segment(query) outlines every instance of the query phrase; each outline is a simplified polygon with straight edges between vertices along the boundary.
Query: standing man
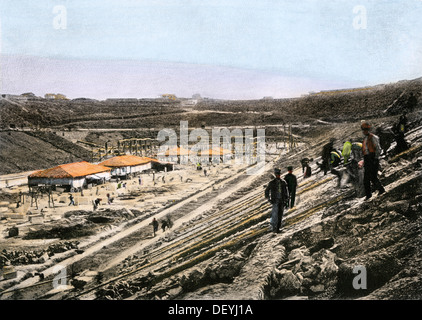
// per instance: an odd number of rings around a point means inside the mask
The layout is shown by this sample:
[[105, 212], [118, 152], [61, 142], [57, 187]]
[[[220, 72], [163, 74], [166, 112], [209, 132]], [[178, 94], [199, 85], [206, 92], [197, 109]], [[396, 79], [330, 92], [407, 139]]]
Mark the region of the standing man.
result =
[[379, 195], [385, 192], [385, 190], [378, 178], [380, 148], [379, 137], [370, 132], [371, 126], [367, 121], [362, 121], [361, 128], [364, 135], [365, 136], [362, 143], [362, 151], [364, 159], [364, 185], [366, 200], [370, 199], [372, 195], [371, 186], [371, 181], [374, 186], [379, 192]]
[[332, 160], [332, 151], [334, 150], [333, 146], [335, 139], [333, 138], [331, 138], [329, 142], [330, 143], [325, 144], [323, 147], [321, 154], [322, 162], [321, 169], [322, 169], [324, 173], [324, 177], [326, 175], [330, 168], [330, 164]]
[[288, 190], [289, 192], [290, 200], [289, 202], [290, 208], [293, 208], [295, 203], [295, 197], [297, 184], [297, 180], [296, 176], [292, 173], [294, 167], [290, 166], [288, 168], [288, 173], [284, 178], [284, 179], [287, 183]]
[[288, 201], [288, 194], [287, 185], [285, 181], [280, 178], [281, 173], [280, 169], [275, 169], [274, 172], [276, 177], [269, 183], [265, 190], [265, 198], [269, 200], [272, 205], [271, 217], [270, 224], [273, 232], [279, 233], [280, 231], [283, 213], [284, 207]]
[[153, 234], [154, 238], [158, 229], [158, 225], [159, 226], [157, 219], [156, 221], [156, 218], [153, 218], [152, 224], [153, 226]]
[[330, 154], [331, 156], [329, 165], [330, 171], [330, 172], [338, 177], [338, 180], [337, 187], [340, 187], [341, 185], [342, 175], [340, 171], [334, 168], [340, 165], [341, 161], [341, 159], [340, 152], [337, 151], [333, 149]]

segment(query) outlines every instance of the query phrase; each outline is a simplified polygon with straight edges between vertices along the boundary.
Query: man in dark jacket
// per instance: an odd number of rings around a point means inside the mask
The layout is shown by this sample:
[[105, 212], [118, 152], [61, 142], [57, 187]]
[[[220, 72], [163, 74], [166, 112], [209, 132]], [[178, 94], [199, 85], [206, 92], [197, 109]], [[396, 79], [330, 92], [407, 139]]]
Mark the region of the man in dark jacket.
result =
[[297, 180], [296, 176], [292, 173], [294, 167], [290, 166], [288, 168], [288, 173], [289, 174], [285, 175], [284, 179], [287, 183], [288, 190], [289, 192], [290, 200], [289, 202], [290, 208], [293, 208], [295, 203], [295, 197], [297, 184]]
[[321, 168], [323, 171], [325, 176], [327, 173], [330, 169], [330, 165], [332, 158], [332, 151], [334, 150], [333, 146], [335, 139], [333, 138], [331, 138], [329, 143], [325, 144], [323, 147], [321, 154], [322, 162]]
[[155, 219], [157, 218], [153, 218], [152, 224], [153, 226], [153, 234], [154, 238], [158, 229], [159, 224], [157, 220]]
[[282, 218], [283, 214], [284, 206], [288, 205], [288, 199], [289, 197], [286, 182], [279, 177], [281, 173], [280, 169], [275, 169], [274, 171], [276, 178], [271, 181], [268, 185], [265, 190], [265, 196], [269, 201], [272, 205], [271, 217], [270, 224], [273, 232], [277, 233], [280, 231]]
[[379, 156], [381, 152], [381, 148], [379, 142], [379, 138], [375, 135], [370, 132], [371, 126], [368, 122], [365, 121], [361, 123], [361, 128], [364, 135], [364, 139], [362, 143], [362, 151], [364, 159], [364, 186], [365, 190], [366, 200], [370, 199], [372, 195], [371, 183], [373, 184], [375, 189], [379, 191], [379, 195], [385, 192], [385, 190], [378, 178], [379, 162]]

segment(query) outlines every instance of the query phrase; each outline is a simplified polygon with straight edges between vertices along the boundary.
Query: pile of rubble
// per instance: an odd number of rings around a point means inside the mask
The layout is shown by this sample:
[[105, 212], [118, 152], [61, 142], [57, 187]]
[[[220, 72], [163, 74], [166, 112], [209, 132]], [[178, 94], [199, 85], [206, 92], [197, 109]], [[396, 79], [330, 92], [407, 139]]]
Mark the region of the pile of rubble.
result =
[[62, 240], [68, 240], [92, 235], [98, 232], [102, 228], [111, 224], [118, 224], [123, 221], [127, 221], [140, 216], [143, 214], [141, 211], [133, 209], [130, 210], [126, 208], [120, 209], [107, 209], [109, 208], [96, 211], [82, 210], [77, 210], [66, 212], [63, 219], [44, 224], [41, 229], [31, 230], [22, 238], [26, 240], [35, 239], [53, 239], [58, 238]]
[[30, 230], [23, 238], [24, 240], [39, 239], [57, 239], [66, 240], [78, 238], [88, 236], [95, 234], [95, 230], [91, 227], [93, 223], [87, 222], [83, 223], [70, 223], [50, 226], [37, 230]]
[[79, 241], [64, 241], [66, 242], [57, 243], [49, 245], [46, 249], [34, 250], [9, 250], [4, 249], [0, 254], [0, 269], [4, 266], [9, 264], [14, 266], [18, 265], [41, 264], [47, 261], [49, 258], [58, 253], [66, 252], [66, 251], [74, 249], [78, 249]]

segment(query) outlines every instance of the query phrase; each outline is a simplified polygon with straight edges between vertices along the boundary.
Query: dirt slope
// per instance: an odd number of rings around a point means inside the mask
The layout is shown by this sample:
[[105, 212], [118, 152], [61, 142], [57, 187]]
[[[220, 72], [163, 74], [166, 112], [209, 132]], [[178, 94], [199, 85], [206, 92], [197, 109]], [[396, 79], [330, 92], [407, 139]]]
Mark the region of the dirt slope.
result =
[[[404, 154], [396, 155], [391, 153], [381, 161], [382, 172], [380, 176], [387, 192], [368, 201], [356, 197], [353, 188], [346, 184], [338, 189], [336, 178], [330, 174], [324, 176], [317, 168], [315, 160], [312, 164], [313, 176], [305, 181], [300, 177], [296, 207], [285, 214], [283, 232], [279, 234], [270, 233], [268, 227], [269, 205], [263, 197], [263, 188], [269, 181], [271, 170], [219, 201], [214, 200], [228, 188], [215, 189], [206, 196], [197, 199], [179, 211], [183, 223], [176, 223], [174, 228], [161, 234], [156, 240], [138, 252], [129, 248], [132, 244], [139, 245], [140, 239], [132, 239], [127, 251], [132, 253], [122, 262], [98, 274], [98, 265], [108, 265], [97, 259], [112, 260], [120, 253], [118, 245], [103, 250], [104, 254], [84, 263], [83, 270], [70, 270], [72, 290], [56, 293], [34, 292], [33, 297], [44, 299], [215, 299], [223, 300], [242, 299], [421, 299], [421, 230], [422, 112], [417, 110], [407, 116], [411, 122], [406, 137], [412, 148]], [[276, 164], [280, 169], [294, 164], [297, 177], [301, 176], [300, 159], [305, 156], [313, 156], [316, 161], [322, 146], [331, 136], [336, 138], [336, 147], [340, 148], [344, 140], [351, 137], [361, 137], [359, 118], [335, 124], [321, 124], [324, 130], [317, 129], [318, 135], [310, 135], [307, 144], [283, 156]], [[383, 115], [372, 119], [375, 126], [393, 124], [399, 117]], [[189, 214], [202, 206], [208, 208], [188, 220], [181, 214]], [[96, 277], [86, 277], [83, 282], [79, 277], [88, 271], [96, 273]], [[4, 139], [12, 148], [13, 142], [7, 140], [7, 133]], [[18, 292], [10, 298], [20, 299]], [[386, 100], [397, 101], [397, 95]], [[382, 108], [389, 107], [382, 103]]]
[[[421, 265], [422, 257], [420, 249], [421, 231], [421, 200], [422, 142], [420, 126], [406, 135], [414, 148], [399, 156], [384, 159], [381, 179], [388, 193], [365, 202], [363, 198], [356, 198], [353, 189], [346, 185], [342, 188], [336, 188], [337, 182], [332, 175], [325, 176], [317, 171], [309, 181], [300, 180], [298, 205], [286, 214], [282, 234], [273, 234], [268, 231], [269, 206], [263, 198], [263, 190], [257, 184], [268, 181], [268, 176], [243, 191], [240, 198], [234, 196], [233, 201], [228, 202], [171, 232], [171, 236], [126, 260], [115, 272], [116, 278], [111, 277], [99, 283], [89, 285], [81, 292], [69, 297], [89, 297], [93, 299], [205, 299], [209, 300], [278, 299], [294, 298], [307, 299], [421, 299]], [[291, 154], [280, 161], [280, 168], [292, 163], [297, 163], [303, 152]], [[343, 134], [347, 135], [353, 133], [355, 124], [351, 124]], [[364, 282], [354, 279], [365, 274]]]

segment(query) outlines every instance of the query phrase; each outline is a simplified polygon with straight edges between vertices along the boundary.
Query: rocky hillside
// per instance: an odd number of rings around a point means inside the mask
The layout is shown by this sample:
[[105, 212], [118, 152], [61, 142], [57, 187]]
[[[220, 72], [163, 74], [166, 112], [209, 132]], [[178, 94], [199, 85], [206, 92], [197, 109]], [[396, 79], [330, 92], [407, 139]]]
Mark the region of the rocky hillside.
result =
[[[209, 101], [205, 100], [196, 106], [196, 110], [202, 110], [239, 113], [239, 117], [244, 114], [255, 115], [257, 123], [274, 124], [283, 123], [312, 123], [316, 120], [331, 122], [355, 121], [357, 115], [361, 118], [374, 119], [390, 115], [400, 114], [406, 106], [411, 93], [415, 96], [420, 108], [422, 96], [422, 77], [414, 80], [370, 87], [347, 90], [330, 91], [317, 93], [294, 99], [284, 99], [244, 101]], [[213, 119], [200, 119], [208, 123], [217, 121]], [[235, 126], [235, 119], [231, 119]]]
[[[421, 112], [412, 114], [413, 129], [407, 133], [406, 138], [411, 145], [410, 149], [400, 154], [394, 154], [394, 145], [382, 162], [381, 181], [388, 192], [380, 196], [375, 195], [368, 201], [356, 196], [355, 189], [342, 178], [342, 187], [337, 187], [336, 177], [330, 174], [324, 176], [313, 163], [314, 175], [306, 180], [299, 178], [298, 198], [296, 206], [285, 214], [283, 230], [280, 234], [269, 233], [268, 218], [270, 207], [263, 197], [263, 187], [268, 181], [270, 172], [260, 177], [225, 201], [185, 223], [180, 227], [162, 236], [151, 246], [140, 251], [106, 273], [99, 282], [88, 284], [80, 291], [69, 294], [66, 298], [116, 299], [241, 300], [308, 299], [312, 300], [351, 299], [422, 299], [422, 256], [420, 248], [421, 238], [422, 186], [421, 182], [422, 160]], [[278, 161], [278, 166], [283, 168], [290, 164], [298, 163], [302, 155], [312, 152], [313, 147], [290, 153]], [[356, 124], [343, 125], [338, 137], [340, 141], [355, 132]], [[314, 148], [327, 138], [322, 137], [320, 141], [315, 141]], [[338, 134], [337, 128], [330, 134]], [[295, 172], [300, 177], [300, 169]]]
[[[25, 293], [41, 299], [158, 300], [266, 300], [293, 299], [323, 300], [346, 299], [390, 300], [397, 299], [420, 300], [422, 296], [421, 208], [422, 204], [422, 110], [418, 107], [408, 112], [409, 126], [405, 137], [411, 148], [399, 154], [394, 141], [381, 161], [380, 179], [386, 190], [381, 196], [376, 193], [368, 202], [360, 197], [342, 169], [343, 177], [339, 187], [336, 176], [319, 171], [317, 164], [322, 146], [332, 137], [336, 138], [335, 147], [340, 148], [345, 140], [351, 138], [363, 139], [359, 124], [363, 114], [377, 127], [391, 127], [406, 108], [408, 90], [402, 88], [390, 96], [371, 97], [371, 102], [380, 101], [376, 109], [368, 109], [363, 100], [359, 100], [359, 108], [352, 118], [351, 112], [342, 117], [339, 112], [331, 118], [324, 116], [326, 109], [316, 113], [317, 105], [313, 106], [319, 125], [295, 129], [306, 136], [306, 143], [281, 155], [274, 163], [269, 162], [263, 175], [249, 177], [240, 172], [208, 189], [199, 191], [202, 195], [174, 210], [174, 227], [153, 237], [149, 226], [131, 234], [131, 244], [126, 247], [120, 242], [105, 244], [97, 255], [69, 266], [71, 290], [51, 293], [41, 292]], [[285, 213], [282, 232], [278, 234], [269, 232], [269, 221], [270, 206], [264, 197], [264, 188], [270, 179], [274, 165], [283, 169], [293, 164], [299, 183], [296, 206]], [[303, 180], [299, 161], [304, 157], [312, 157], [313, 176]], [[354, 103], [347, 94], [342, 94], [341, 103], [353, 109]], [[50, 136], [36, 135], [37, 139], [51, 144]], [[5, 298], [18, 300], [21, 292], [15, 291]], [[220, 113], [222, 118], [232, 122], [233, 114]], [[326, 96], [317, 96], [315, 101], [328, 101]], [[253, 114], [258, 119], [265, 120], [265, 115]], [[30, 137], [36, 136], [22, 132], [12, 132]], [[419, 88], [420, 80], [409, 83]], [[61, 150], [69, 150], [67, 144], [63, 142]], [[407, 81], [396, 86], [410, 85]], [[196, 117], [202, 112], [191, 113]], [[86, 273], [96, 274], [87, 278]], [[420, 91], [414, 92], [420, 98]]]
[[2, 165], [0, 169], [0, 174], [8, 174], [43, 169], [66, 163], [81, 161], [91, 161], [91, 152], [88, 150], [63, 138], [52, 132], [32, 131], [28, 132], [12, 131], [4, 131], [0, 133], [0, 161]]
[[[65, 132], [67, 138], [74, 130], [116, 129], [115, 137], [143, 137], [156, 138], [158, 130], [165, 128], [175, 128], [178, 132], [181, 120], [188, 121], [190, 128], [232, 126], [266, 126], [266, 137], [270, 137], [284, 134], [277, 128], [270, 125], [294, 124], [293, 133], [305, 137], [321, 134], [321, 124], [356, 121], [356, 117], [376, 120], [381, 118], [400, 114], [403, 110], [420, 109], [422, 102], [422, 78], [413, 80], [359, 89], [352, 91], [325, 92], [295, 99], [243, 101], [227, 101], [205, 100], [186, 109], [179, 101], [173, 101], [130, 99], [119, 101], [99, 101], [87, 99], [61, 100], [49, 100], [38, 98], [30, 98], [26, 101], [5, 99], [0, 100], [0, 142], [1, 148], [0, 159], [3, 165], [0, 170], [0, 174], [8, 174], [51, 167], [66, 162], [85, 160], [90, 161], [90, 149], [65, 140], [61, 137]], [[86, 135], [87, 141], [102, 144], [109, 140], [118, 143], [106, 133], [102, 131]], [[416, 108], [407, 108], [410, 93], [416, 97]], [[303, 124], [312, 125], [312, 132], [304, 131]], [[118, 129], [130, 129], [134, 131], [123, 131]]]

